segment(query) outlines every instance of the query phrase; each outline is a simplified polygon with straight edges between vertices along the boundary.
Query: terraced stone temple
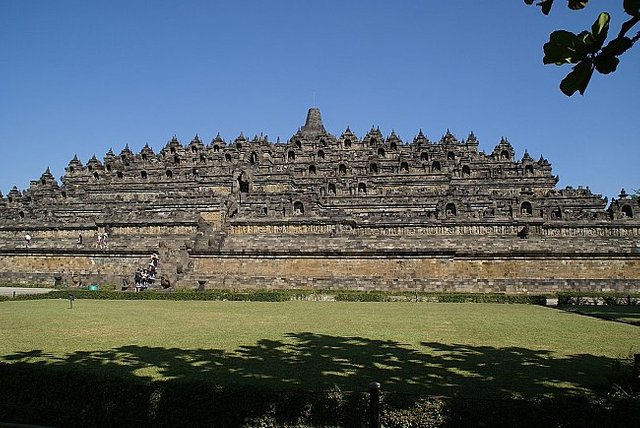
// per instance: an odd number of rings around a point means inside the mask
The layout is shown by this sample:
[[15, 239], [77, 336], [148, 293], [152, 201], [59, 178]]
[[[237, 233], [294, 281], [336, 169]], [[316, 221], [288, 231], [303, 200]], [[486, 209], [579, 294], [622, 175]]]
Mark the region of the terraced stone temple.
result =
[[[640, 291], [640, 199], [623, 192], [611, 202], [583, 187], [559, 189], [550, 163], [542, 157], [536, 161], [526, 152], [518, 159], [512, 145], [504, 138], [488, 153], [479, 150], [479, 142], [473, 133], [461, 141], [448, 131], [439, 141], [430, 141], [421, 131], [407, 143], [393, 132], [386, 137], [375, 127], [360, 138], [347, 128], [339, 137], [326, 132], [318, 108], [311, 108], [304, 125], [286, 142], [270, 142], [265, 135], [226, 141], [218, 135], [206, 145], [197, 136], [185, 146], [174, 137], [157, 154], [147, 145], [137, 154], [126, 147], [118, 154], [110, 150], [101, 161], [94, 156], [85, 163], [74, 156], [59, 183], [48, 169], [23, 192], [15, 188], [0, 199], [0, 281], [7, 283], [37, 283], [49, 285], [128, 284], [136, 267], [144, 263], [152, 252], [160, 254], [159, 272], [179, 287], [194, 287], [201, 281], [211, 288], [287, 288], [537, 292], [564, 290]], [[95, 236], [108, 233], [108, 248], [95, 247]], [[25, 244], [26, 233], [33, 238], [28, 249]]]

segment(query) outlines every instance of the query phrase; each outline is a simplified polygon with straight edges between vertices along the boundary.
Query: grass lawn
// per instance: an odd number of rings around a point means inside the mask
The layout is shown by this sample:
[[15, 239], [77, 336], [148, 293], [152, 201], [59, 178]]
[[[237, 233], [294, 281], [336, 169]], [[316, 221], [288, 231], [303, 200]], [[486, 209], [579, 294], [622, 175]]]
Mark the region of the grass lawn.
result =
[[336, 386], [345, 390], [365, 390], [370, 381], [379, 381], [387, 391], [469, 397], [550, 395], [556, 393], [574, 393], [597, 389], [605, 385], [615, 359], [640, 352], [640, 327], [602, 320], [538, 306], [491, 304], [298, 302], [270, 303], [248, 302], [122, 301], [77, 300], [71, 310], [66, 299], [0, 302], [0, 361], [15, 362], [161, 380], [166, 379], [206, 380], [219, 384], [253, 384], [279, 388], [319, 389]]
[[616, 321], [628, 323], [640, 326], [640, 305], [618, 306], [601, 306], [587, 305], [585, 306], [571, 306], [564, 308], [565, 310], [582, 314]]

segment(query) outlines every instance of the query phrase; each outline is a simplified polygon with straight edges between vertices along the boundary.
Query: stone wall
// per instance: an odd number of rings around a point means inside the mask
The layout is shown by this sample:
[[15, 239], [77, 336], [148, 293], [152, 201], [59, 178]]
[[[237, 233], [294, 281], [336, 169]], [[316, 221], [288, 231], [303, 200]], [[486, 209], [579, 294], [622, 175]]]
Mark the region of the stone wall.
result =
[[[195, 288], [198, 280], [206, 280], [209, 288], [294, 288], [474, 292], [540, 293], [560, 291], [640, 291], [640, 253], [614, 256], [605, 254], [585, 256], [547, 256], [535, 255], [469, 257], [437, 253], [418, 257], [337, 256], [333, 257], [291, 256], [193, 255], [184, 262], [185, 273], [178, 276], [175, 263], [161, 263], [160, 268], [179, 288]], [[0, 255], [0, 276], [4, 281], [48, 285], [85, 285], [93, 283], [120, 286], [123, 280], [131, 281], [135, 267], [148, 261], [148, 253], [100, 253], [96, 252], [56, 254], [46, 253], [35, 254], [24, 251], [17, 253]]]
[[0, 254], [0, 277], [3, 283], [48, 286], [84, 286], [88, 284], [112, 285], [120, 288], [123, 279], [132, 280], [136, 266], [143, 265], [148, 261], [147, 253], [138, 254], [129, 252], [121, 254], [89, 252], [85, 253], [39, 252], [20, 251], [13, 254]]
[[516, 257], [460, 257], [441, 255], [405, 258], [401, 257], [288, 257], [193, 257], [193, 272], [182, 284], [195, 283], [197, 279], [208, 280], [210, 286], [216, 288], [294, 288], [298, 287], [309, 288], [380, 290], [535, 293], [576, 290], [609, 291], [640, 291], [640, 253], [631, 255], [612, 258], [606, 255], [583, 257], [541, 257], [533, 255]]

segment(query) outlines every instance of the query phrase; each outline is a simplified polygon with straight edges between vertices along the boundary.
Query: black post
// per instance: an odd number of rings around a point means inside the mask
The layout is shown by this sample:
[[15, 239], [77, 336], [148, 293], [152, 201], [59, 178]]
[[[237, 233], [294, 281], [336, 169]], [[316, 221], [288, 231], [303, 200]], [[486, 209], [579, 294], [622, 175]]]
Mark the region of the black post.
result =
[[370, 409], [369, 428], [381, 428], [380, 409], [380, 391], [381, 385], [377, 382], [372, 382], [369, 386], [370, 400], [369, 411]]
[[205, 290], [205, 285], [207, 281], [205, 280], [198, 280], [198, 287], [197, 291], [201, 292]]
[[16, 295], [16, 291], [13, 291], [13, 297], [15, 300]]

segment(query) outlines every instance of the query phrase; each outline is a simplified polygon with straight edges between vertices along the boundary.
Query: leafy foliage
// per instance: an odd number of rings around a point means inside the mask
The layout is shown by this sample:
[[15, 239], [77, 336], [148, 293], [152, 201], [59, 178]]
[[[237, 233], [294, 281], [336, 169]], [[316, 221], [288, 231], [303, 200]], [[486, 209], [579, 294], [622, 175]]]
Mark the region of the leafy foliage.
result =
[[[441, 293], [419, 292], [388, 292], [338, 291], [326, 290], [322, 291], [294, 290], [260, 290], [244, 291], [208, 290], [201, 292], [192, 290], [186, 291], [167, 292], [147, 291], [138, 293], [103, 290], [99, 291], [79, 290], [57, 290], [42, 294], [17, 295], [14, 300], [67, 299], [69, 294], [73, 294], [76, 299], [113, 300], [163, 300], [186, 301], [194, 300], [203, 301], [242, 301], [265, 302], [281, 302], [295, 300], [314, 300], [323, 299], [353, 302], [378, 302], [411, 301], [451, 303], [512, 303], [545, 305], [546, 300], [545, 296], [537, 295], [511, 295], [499, 293]], [[0, 298], [0, 301], [12, 300], [8, 297]]]
[[[56, 369], [19, 364], [0, 363], [0, 420], [22, 424], [99, 427], [120, 426], [152, 427], [159, 426], [264, 427], [278, 426], [289, 427], [368, 426], [368, 394], [332, 389], [325, 391], [278, 390], [265, 388], [233, 386], [221, 387], [205, 382], [164, 381], [156, 382], [79, 372], [72, 368]], [[637, 402], [637, 369], [623, 361], [619, 369], [612, 373], [612, 387], [623, 392], [599, 398], [584, 395], [534, 399], [468, 400], [459, 398], [382, 394], [382, 423], [386, 427], [509, 426], [637, 426], [640, 421], [640, 409]]]
[[597, 304], [610, 306], [623, 305], [636, 305], [640, 304], [640, 293], [613, 293], [591, 292], [560, 292], [558, 295], [558, 306], [565, 306], [591, 304]]
[[[640, 0], [623, 0], [623, 10], [630, 18], [622, 24], [617, 36], [613, 38], [605, 45], [609, 33], [610, 15], [606, 12], [600, 13], [590, 29], [583, 31], [578, 34], [565, 30], [558, 30], [551, 33], [549, 41], [544, 46], [544, 52], [543, 63], [559, 65], [568, 64], [575, 64], [565, 78], [561, 81], [560, 88], [565, 95], [570, 96], [577, 92], [583, 95], [592, 77], [594, 70], [602, 74], [610, 74], [616, 70], [620, 62], [619, 57], [632, 47], [640, 37], [640, 31], [630, 38], [627, 34], [640, 20]], [[585, 8], [589, 0], [568, 0], [568, 9], [577, 10]], [[535, 4], [540, 7], [543, 14], [548, 15], [555, 0], [542, 0]], [[535, 0], [524, 0], [527, 5], [533, 4]]]

